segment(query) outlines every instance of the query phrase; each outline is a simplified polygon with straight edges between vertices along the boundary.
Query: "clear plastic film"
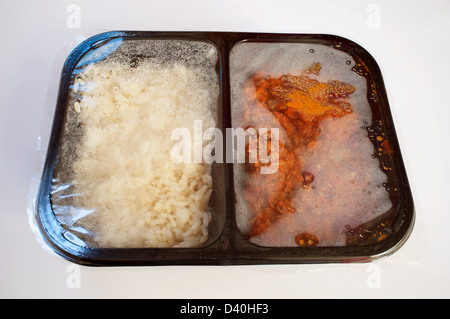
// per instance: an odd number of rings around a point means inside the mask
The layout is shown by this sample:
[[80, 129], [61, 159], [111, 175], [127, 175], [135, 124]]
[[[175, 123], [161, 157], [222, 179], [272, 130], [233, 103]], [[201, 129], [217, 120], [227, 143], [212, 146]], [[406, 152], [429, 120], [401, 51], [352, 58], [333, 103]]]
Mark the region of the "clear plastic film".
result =
[[70, 53], [63, 68], [52, 130], [46, 156], [39, 150], [37, 167], [43, 167], [43, 174], [33, 178], [29, 212], [36, 211], [36, 223], [32, 223], [33, 231], [42, 235], [40, 239], [65, 258], [78, 263], [93, 265], [229, 264], [254, 264], [369, 261], [395, 252], [409, 237], [414, 220], [414, 207], [379, 68], [371, 56], [357, 44], [343, 38], [331, 36], [205, 32], [131, 32], [113, 31], [88, 38]]
[[45, 165], [46, 156], [52, 122], [55, 110], [55, 102], [57, 99], [58, 87], [60, 84], [61, 66], [74, 49], [87, 38], [80, 35], [75, 39], [66, 47], [62, 48], [57, 54], [51, 72], [52, 76], [48, 84], [47, 94], [44, 104], [42, 115], [40, 119], [40, 128], [36, 140], [33, 167], [33, 171], [29, 185], [27, 201], [27, 212], [28, 222], [33, 233], [38, 243], [42, 246], [44, 250], [53, 255], [55, 252], [45, 241], [45, 237], [39, 228], [36, 218], [39, 200], [39, 188], [42, 181], [43, 169]]

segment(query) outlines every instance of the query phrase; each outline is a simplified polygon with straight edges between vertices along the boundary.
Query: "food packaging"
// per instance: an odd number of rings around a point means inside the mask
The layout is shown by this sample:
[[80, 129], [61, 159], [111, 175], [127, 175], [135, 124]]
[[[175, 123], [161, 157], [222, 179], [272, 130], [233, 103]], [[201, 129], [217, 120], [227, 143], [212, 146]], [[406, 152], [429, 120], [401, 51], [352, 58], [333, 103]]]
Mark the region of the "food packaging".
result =
[[[63, 67], [53, 125], [36, 204], [36, 223], [46, 243], [58, 254], [74, 263], [95, 266], [156, 265], [226, 265], [249, 264], [365, 262], [388, 256], [398, 250], [410, 235], [414, 222], [414, 205], [380, 69], [373, 57], [359, 45], [347, 39], [331, 35], [218, 32], [153, 32], [113, 31], [91, 37], [76, 47], [68, 57]], [[260, 158], [264, 133], [271, 148], [266, 161]], [[250, 133], [240, 144], [238, 134]], [[251, 145], [256, 147], [256, 154], [248, 151]]]

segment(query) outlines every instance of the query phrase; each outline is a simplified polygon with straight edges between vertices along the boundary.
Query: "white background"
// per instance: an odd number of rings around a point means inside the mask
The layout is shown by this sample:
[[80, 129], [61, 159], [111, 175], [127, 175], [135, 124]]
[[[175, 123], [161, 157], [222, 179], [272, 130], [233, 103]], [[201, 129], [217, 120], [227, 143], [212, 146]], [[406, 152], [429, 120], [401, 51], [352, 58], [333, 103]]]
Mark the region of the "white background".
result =
[[[0, 0], [0, 178], [0, 297], [11, 298], [248, 298], [450, 298], [450, 235], [449, 180], [449, 127], [450, 107], [449, 98], [450, 0], [406, 1], [365, 0], [345, 1], [260, 0], [190, 1], [161, 0], [157, 1], [10, 1]], [[382, 70], [402, 152], [416, 205], [417, 220], [412, 236], [398, 252], [388, 258], [369, 264], [285, 265], [254, 266], [93, 268], [76, 266], [52, 254], [41, 245], [29, 219], [29, 211], [34, 198], [43, 155], [46, 151], [62, 65], [70, 50], [86, 37], [109, 30], [187, 31], [239, 31], [335, 34], [348, 38], [360, 44], [374, 56]], [[80, 27], [68, 24], [68, 5], [74, 3], [80, 7]]]

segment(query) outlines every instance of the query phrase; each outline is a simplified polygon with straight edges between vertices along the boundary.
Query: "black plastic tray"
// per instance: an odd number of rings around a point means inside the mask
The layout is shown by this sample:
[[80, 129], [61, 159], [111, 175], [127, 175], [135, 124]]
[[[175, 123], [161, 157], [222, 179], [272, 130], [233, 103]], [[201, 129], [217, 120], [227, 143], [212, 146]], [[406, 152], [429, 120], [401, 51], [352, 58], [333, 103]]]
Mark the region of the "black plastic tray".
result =
[[[55, 252], [70, 261], [81, 264], [94, 266], [121, 265], [210, 265], [308, 263], [365, 262], [389, 255], [397, 250], [408, 238], [412, 230], [414, 222], [414, 205], [399, 146], [380, 69], [372, 56], [359, 45], [347, 39], [332, 35], [217, 32], [169, 32], [115, 31], [93, 36], [82, 43], [69, 55], [63, 68], [52, 131], [37, 200], [36, 220], [44, 239]], [[233, 182], [233, 164], [223, 164], [218, 171], [223, 184], [215, 190], [217, 199], [216, 206], [222, 219], [219, 222], [217, 236], [204, 247], [196, 248], [91, 248], [76, 244], [64, 237], [65, 229], [54, 216], [50, 192], [54, 170], [57, 164], [66, 114], [69, 88], [73, 80], [72, 73], [78, 61], [90, 50], [114, 38], [139, 39], [178, 39], [208, 41], [216, 46], [219, 53], [219, 68], [221, 91], [222, 130], [231, 126], [230, 101], [229, 54], [234, 45], [242, 41], [272, 42], [295, 42], [327, 45], [350, 54], [357, 63], [354, 71], [367, 78], [367, 87], [375, 90], [368, 90], [368, 98], [373, 114], [373, 125], [367, 128], [375, 149], [378, 148], [376, 136], [383, 133], [389, 142], [390, 154], [377, 155], [380, 161], [380, 168], [388, 164], [391, 169], [386, 172], [388, 180], [388, 189], [393, 205], [391, 209], [378, 219], [351, 231], [348, 237], [348, 245], [341, 247], [263, 247], [252, 244], [244, 238], [237, 228], [235, 217], [235, 196]], [[386, 234], [386, 239], [378, 241], [377, 233]], [[382, 127], [378, 126], [379, 120], [383, 123]]]

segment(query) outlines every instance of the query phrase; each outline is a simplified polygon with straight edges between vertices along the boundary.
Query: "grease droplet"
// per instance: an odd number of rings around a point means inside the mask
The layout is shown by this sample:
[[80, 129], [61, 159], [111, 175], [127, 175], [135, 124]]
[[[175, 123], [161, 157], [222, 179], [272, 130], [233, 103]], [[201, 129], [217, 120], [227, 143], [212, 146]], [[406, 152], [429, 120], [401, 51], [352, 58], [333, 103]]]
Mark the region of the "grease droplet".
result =
[[317, 246], [319, 240], [318, 239], [315, 235], [307, 233], [302, 233], [295, 236], [295, 242], [298, 246], [303, 247], [308, 246], [312, 247], [313, 246]]

